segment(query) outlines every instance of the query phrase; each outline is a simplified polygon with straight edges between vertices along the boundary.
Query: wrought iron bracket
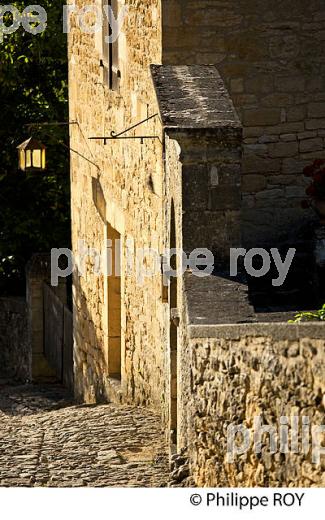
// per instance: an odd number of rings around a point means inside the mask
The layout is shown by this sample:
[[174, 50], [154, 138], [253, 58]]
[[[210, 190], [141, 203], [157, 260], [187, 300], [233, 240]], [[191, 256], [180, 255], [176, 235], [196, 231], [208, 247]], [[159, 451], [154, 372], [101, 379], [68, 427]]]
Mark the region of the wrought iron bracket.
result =
[[161, 141], [159, 136], [150, 135], [134, 136], [125, 136], [125, 134], [159, 115], [158, 113], [157, 113], [145, 119], [126, 129], [119, 133], [112, 131], [111, 132], [110, 136], [95, 136], [87, 138], [90, 140], [100, 140], [104, 141], [105, 146], [109, 140], [129, 139], [137, 139], [141, 141], [141, 145], [145, 139], [157, 139]]

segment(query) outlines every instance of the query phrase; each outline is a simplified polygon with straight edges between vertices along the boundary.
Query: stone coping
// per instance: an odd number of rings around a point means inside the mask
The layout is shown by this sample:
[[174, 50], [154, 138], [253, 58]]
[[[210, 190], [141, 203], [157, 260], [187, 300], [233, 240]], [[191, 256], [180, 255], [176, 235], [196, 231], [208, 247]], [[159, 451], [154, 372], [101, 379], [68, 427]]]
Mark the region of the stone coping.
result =
[[281, 323], [257, 323], [222, 325], [188, 325], [187, 330], [190, 339], [222, 339], [237, 340], [246, 337], [270, 337], [275, 340], [294, 340], [306, 338], [317, 339], [325, 339], [325, 323], [305, 323], [293, 324]]
[[179, 129], [183, 130], [190, 129], [213, 129], [223, 127], [242, 128], [236, 110], [219, 73], [214, 65], [151, 65], [151, 72], [159, 106], [161, 119], [165, 128]]

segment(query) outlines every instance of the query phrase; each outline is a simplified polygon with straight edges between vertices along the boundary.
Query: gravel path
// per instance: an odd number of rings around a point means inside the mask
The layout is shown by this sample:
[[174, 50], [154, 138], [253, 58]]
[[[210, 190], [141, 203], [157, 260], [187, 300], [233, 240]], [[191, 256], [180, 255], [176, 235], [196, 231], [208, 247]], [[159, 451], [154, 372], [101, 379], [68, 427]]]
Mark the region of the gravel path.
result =
[[166, 448], [158, 417], [149, 410], [127, 406], [104, 405], [90, 406], [74, 404], [62, 388], [54, 386], [10, 386], [0, 384], [0, 486], [49, 487], [164, 487], [168, 483], [169, 475]]

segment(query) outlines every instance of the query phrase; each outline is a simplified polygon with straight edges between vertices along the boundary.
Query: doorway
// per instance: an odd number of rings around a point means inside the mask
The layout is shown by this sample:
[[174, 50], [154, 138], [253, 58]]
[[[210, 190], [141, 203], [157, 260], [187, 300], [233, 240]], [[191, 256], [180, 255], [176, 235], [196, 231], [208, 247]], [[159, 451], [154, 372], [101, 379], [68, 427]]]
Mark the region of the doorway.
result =
[[120, 380], [121, 378], [121, 236], [111, 225], [107, 223], [107, 233], [108, 275], [106, 281], [107, 307], [106, 305], [107, 319], [108, 349], [108, 369], [109, 377]]

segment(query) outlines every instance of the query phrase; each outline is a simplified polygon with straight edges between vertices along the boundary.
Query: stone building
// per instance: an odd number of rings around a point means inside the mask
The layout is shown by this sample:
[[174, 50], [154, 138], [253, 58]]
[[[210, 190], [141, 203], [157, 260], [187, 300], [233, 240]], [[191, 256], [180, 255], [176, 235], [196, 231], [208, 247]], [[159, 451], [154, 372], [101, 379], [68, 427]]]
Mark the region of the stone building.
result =
[[[71, 166], [73, 252], [78, 261], [73, 279], [75, 391], [78, 398], [87, 402], [113, 399], [153, 407], [160, 412], [170, 445], [188, 449], [193, 476], [198, 485], [320, 484], [321, 471], [297, 456], [296, 469], [249, 454], [234, 467], [225, 463], [223, 435], [227, 424], [241, 420], [250, 426], [252, 417], [260, 412], [276, 421], [280, 412], [301, 414], [306, 408], [318, 422], [322, 411], [316, 403], [324, 390], [324, 327], [320, 325], [286, 325], [287, 315], [256, 311], [245, 280], [229, 278], [230, 248], [295, 246], [301, 233], [314, 219], [313, 213], [300, 208], [306, 185], [302, 169], [316, 158], [325, 158], [325, 5], [323, 0], [285, 0], [270, 2], [266, 0], [114, 0], [75, 0], [76, 10], [70, 15], [69, 48], [70, 120], [78, 123], [70, 126]], [[154, 269], [154, 275], [142, 276], [145, 269], [166, 263], [166, 251], [177, 247], [189, 256], [196, 248], [208, 248], [215, 256], [215, 275], [201, 279], [192, 267], [182, 276], [168, 278], [164, 269]], [[115, 17], [128, 7], [117, 41], [106, 43], [108, 32], [107, 18], [97, 31], [88, 30], [92, 14], [79, 10], [92, 4], [100, 9], [111, 3]], [[95, 272], [98, 261], [95, 250], [113, 267], [111, 276]], [[180, 257], [173, 256], [172, 267], [180, 269]], [[156, 255], [142, 253], [145, 248], [156, 250]], [[87, 245], [89, 255], [79, 253]]]

